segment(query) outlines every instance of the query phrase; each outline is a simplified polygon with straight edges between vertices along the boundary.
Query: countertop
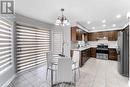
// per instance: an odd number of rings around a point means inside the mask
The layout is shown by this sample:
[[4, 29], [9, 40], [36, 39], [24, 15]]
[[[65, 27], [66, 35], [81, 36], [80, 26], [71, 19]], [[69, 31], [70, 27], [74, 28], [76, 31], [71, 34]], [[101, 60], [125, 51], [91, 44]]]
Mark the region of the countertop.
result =
[[[91, 48], [96, 48], [98, 46], [96, 45], [88, 45], [83, 47], [77, 48], [71, 48], [71, 50], [80, 51], [85, 50]], [[116, 46], [108, 46], [108, 48], [111, 48], [116, 49], [118, 47]]]
[[94, 47], [92, 48], [96, 48], [97, 46], [88, 45], [83, 47], [77, 48], [72, 48], [71, 50], [81, 51], [84, 50]]

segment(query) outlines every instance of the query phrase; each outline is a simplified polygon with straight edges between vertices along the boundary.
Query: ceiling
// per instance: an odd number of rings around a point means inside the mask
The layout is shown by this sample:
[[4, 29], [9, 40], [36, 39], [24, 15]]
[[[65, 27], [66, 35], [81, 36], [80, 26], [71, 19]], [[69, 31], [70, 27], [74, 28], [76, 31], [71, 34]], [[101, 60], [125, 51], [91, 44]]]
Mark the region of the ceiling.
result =
[[[130, 0], [15, 0], [16, 4], [16, 13], [22, 14], [22, 15], [36, 19], [42, 21], [54, 24], [56, 20], [57, 17], [61, 15], [60, 9], [63, 8], [65, 9], [64, 15], [67, 16], [67, 17], [72, 25], [76, 23], [77, 22], [81, 24], [82, 26], [86, 27], [87, 30], [92, 31], [104, 30], [115, 29], [119, 29], [123, 27], [128, 21], [126, 17], [126, 13], [129, 12], [130, 12]], [[118, 15], [122, 17], [119, 18], [115, 17]], [[104, 20], [107, 22], [103, 23], [102, 24], [102, 20]], [[88, 24], [88, 21], [90, 21], [90, 24]], [[112, 25], [115, 24], [114, 26]]]

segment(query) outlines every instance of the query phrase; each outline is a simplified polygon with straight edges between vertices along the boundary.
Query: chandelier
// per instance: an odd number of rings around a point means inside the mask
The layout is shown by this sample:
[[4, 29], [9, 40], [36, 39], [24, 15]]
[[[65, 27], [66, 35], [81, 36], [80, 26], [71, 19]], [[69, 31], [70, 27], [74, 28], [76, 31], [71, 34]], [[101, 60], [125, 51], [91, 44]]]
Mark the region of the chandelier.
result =
[[57, 18], [55, 25], [60, 25], [65, 26], [66, 25], [70, 25], [69, 21], [67, 20], [66, 16], [63, 15], [64, 9], [62, 7], [61, 10], [62, 15]]

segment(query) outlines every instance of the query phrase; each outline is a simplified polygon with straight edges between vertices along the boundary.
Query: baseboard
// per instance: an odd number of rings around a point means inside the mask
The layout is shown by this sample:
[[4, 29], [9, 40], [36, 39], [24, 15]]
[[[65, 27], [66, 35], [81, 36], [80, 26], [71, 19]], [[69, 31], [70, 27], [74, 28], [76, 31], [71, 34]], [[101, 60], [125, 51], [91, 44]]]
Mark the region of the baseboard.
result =
[[15, 79], [16, 75], [13, 75], [6, 83], [1, 86], [4, 87], [8, 87], [11, 82]]

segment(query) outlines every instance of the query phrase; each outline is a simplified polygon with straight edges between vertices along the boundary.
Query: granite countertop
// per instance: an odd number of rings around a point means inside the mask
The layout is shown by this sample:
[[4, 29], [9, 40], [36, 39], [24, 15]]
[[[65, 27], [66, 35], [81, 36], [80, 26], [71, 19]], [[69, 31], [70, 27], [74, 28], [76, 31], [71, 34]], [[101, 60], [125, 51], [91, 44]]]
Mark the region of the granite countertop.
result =
[[[91, 48], [96, 48], [98, 46], [96, 45], [88, 45], [83, 47], [77, 48], [71, 48], [71, 50], [81, 51], [84, 50]], [[108, 46], [108, 48], [112, 48], [116, 49], [118, 47], [116, 46]]]
[[108, 46], [108, 48], [118, 49], [117, 48], [117, 46]]
[[93, 47], [94, 48], [98, 47], [96, 46], [88, 45], [83, 47], [77, 48], [73, 48], [70, 50], [75, 50], [80, 51], [88, 49]]

